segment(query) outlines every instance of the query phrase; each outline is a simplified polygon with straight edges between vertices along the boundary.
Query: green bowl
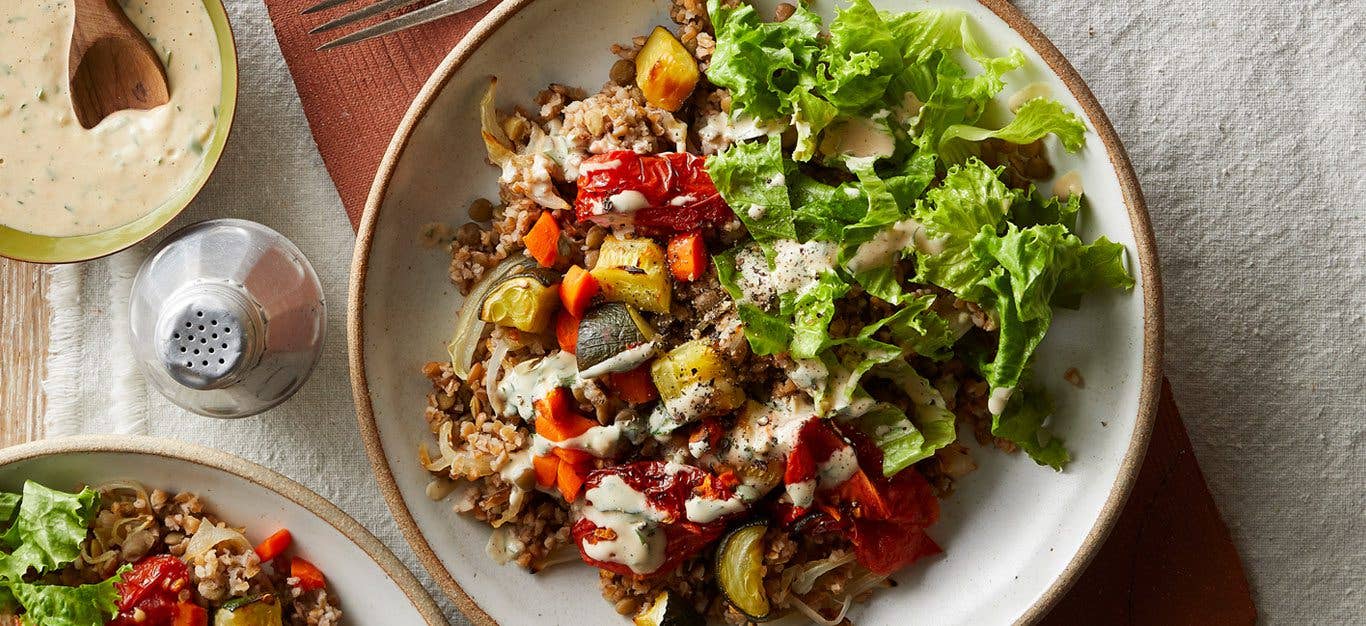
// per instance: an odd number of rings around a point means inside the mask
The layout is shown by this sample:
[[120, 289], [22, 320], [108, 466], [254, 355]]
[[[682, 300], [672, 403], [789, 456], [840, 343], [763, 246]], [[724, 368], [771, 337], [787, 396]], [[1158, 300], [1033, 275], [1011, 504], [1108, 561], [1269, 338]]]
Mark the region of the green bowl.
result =
[[235, 114], [238, 86], [238, 72], [236, 48], [227, 13], [222, 0], [202, 0], [214, 26], [221, 60], [222, 76], [221, 97], [217, 122], [210, 142], [205, 148], [205, 154], [194, 178], [153, 211], [133, 222], [105, 231], [87, 235], [64, 237], [36, 235], [0, 225], [0, 256], [25, 261], [44, 263], [65, 263], [83, 261], [108, 255], [129, 247], [149, 237], [176, 217], [199, 193], [217, 165], [227, 141]]

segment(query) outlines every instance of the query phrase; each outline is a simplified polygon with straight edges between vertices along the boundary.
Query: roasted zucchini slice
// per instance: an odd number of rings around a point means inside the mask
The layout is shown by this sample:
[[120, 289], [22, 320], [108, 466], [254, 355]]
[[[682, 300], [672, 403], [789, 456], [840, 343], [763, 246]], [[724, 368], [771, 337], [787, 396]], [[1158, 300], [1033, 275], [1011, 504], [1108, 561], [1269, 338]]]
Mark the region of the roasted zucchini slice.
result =
[[765, 539], [767, 522], [761, 519], [748, 522], [731, 530], [722, 540], [717, 551], [714, 569], [718, 587], [728, 602], [749, 619], [755, 621], [765, 621], [774, 617], [764, 586], [763, 577], [765, 570], [763, 561], [767, 546]]
[[642, 348], [655, 338], [655, 332], [648, 322], [631, 306], [616, 302], [609, 302], [589, 310], [580, 321], [578, 328], [578, 341], [575, 351], [578, 369], [583, 377], [588, 378], [612, 372], [633, 370], [654, 354], [654, 347]]
[[494, 286], [483, 300], [480, 317], [483, 321], [532, 333], [540, 333], [548, 327], [559, 305], [559, 290], [558, 277], [553, 271], [537, 269], [509, 276]]
[[619, 238], [614, 236], [606, 239], [599, 250], [599, 255], [591, 274], [598, 281], [604, 300], [625, 303], [644, 311], [661, 314], [669, 313], [672, 295], [663, 248], [649, 238]]
[[282, 626], [283, 620], [281, 604], [273, 594], [264, 594], [244, 598], [226, 603], [214, 613], [214, 626]]
[[705, 626], [705, 621], [695, 608], [676, 594], [666, 590], [660, 592], [646, 610], [639, 613], [634, 619], [634, 625], [639, 626]]

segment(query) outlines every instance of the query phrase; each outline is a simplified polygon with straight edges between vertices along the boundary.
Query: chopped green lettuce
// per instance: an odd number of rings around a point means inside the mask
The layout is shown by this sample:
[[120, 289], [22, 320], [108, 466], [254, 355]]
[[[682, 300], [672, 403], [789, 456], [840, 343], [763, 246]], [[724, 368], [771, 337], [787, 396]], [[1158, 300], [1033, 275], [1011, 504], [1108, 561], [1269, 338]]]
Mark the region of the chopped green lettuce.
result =
[[[1026, 102], [1006, 125], [991, 130], [982, 121], [989, 105], [1005, 87], [1005, 75], [1025, 64], [1023, 52], [1012, 49], [996, 57], [974, 34], [966, 12], [930, 10], [896, 14], [877, 11], [869, 0], [853, 0], [836, 14], [824, 36], [820, 17], [801, 7], [785, 22], [766, 22], [747, 4], [729, 8], [710, 0], [707, 9], [718, 36], [707, 79], [731, 92], [733, 112], [776, 127], [790, 124], [797, 140], [786, 151], [778, 134], [734, 144], [708, 161], [708, 169], [720, 192], [771, 260], [775, 246], [818, 241], [837, 244], [836, 268], [770, 302], [747, 302], [740, 291], [734, 251], [715, 256], [719, 281], [735, 300], [751, 349], [762, 356], [789, 353], [801, 368], [824, 370], [809, 390], [822, 414], [859, 418], [882, 448], [890, 474], [924, 458], [954, 439], [953, 416], [913, 369], [906, 375], [896, 365], [912, 354], [934, 359], [958, 358], [981, 373], [994, 391], [993, 433], [1015, 443], [1038, 462], [1058, 468], [1068, 460], [1067, 449], [1043, 427], [1052, 405], [1041, 391], [1025, 391], [1031, 360], [1052, 321], [1052, 306], [1077, 306], [1082, 294], [1102, 287], [1133, 288], [1122, 246], [1102, 238], [1086, 245], [1075, 235], [1082, 197], [1058, 198], [1010, 188], [1000, 179], [1001, 171], [972, 156], [972, 143], [993, 138], [1022, 145], [1053, 133], [1069, 152], [1085, 145], [1085, 122], [1054, 100], [1039, 98]], [[960, 299], [980, 305], [995, 321], [999, 332], [961, 333], [931, 307], [937, 296], [918, 290], [926, 285], [947, 290]], [[830, 322], [842, 297], [861, 292], [890, 304], [893, 310], [850, 337], [832, 336]], [[900, 389], [917, 399], [911, 415], [873, 399], [860, 382], [871, 371], [894, 373]], [[856, 124], [870, 124], [891, 136], [893, 151], [856, 157], [835, 141]], [[913, 254], [914, 276], [905, 262]]]
[[1135, 282], [1125, 266], [1125, 247], [1121, 244], [1110, 241], [1103, 235], [1090, 244], [1082, 246], [1076, 253], [1076, 261], [1064, 272], [1052, 297], [1052, 304], [1068, 308], [1075, 309], [1080, 305], [1080, 295], [1105, 288], [1117, 289], [1126, 291], [1134, 288]]
[[708, 0], [707, 7], [716, 35], [716, 46], [706, 73], [712, 83], [730, 90], [734, 108], [764, 120], [785, 119], [793, 114], [794, 101], [789, 94], [814, 87], [816, 65], [820, 52], [821, 19], [815, 14], [801, 6], [784, 22], [763, 21], [754, 7], [744, 3], [732, 8], [722, 6], [719, 0]]
[[992, 138], [996, 138], [1015, 144], [1026, 144], [1031, 143], [1049, 134], [1056, 134], [1067, 151], [1073, 152], [1084, 146], [1086, 127], [1083, 121], [1057, 101], [1040, 97], [1028, 101], [1022, 105], [1011, 122], [996, 131], [965, 124], [958, 124], [948, 127], [940, 138], [940, 151], [943, 152], [943, 144], [954, 139], [960, 139], [977, 142]]
[[31, 569], [41, 573], [54, 571], [72, 562], [79, 556], [81, 543], [85, 540], [90, 523], [97, 508], [98, 495], [94, 490], [87, 488], [78, 493], [70, 494], [50, 489], [32, 481], [24, 483], [21, 501], [15, 521], [0, 538], [0, 545], [10, 550], [9, 554], [0, 554], [0, 579], [19, 580]]
[[1059, 224], [1065, 226], [1069, 232], [1075, 232], [1077, 220], [1081, 207], [1082, 195], [1071, 195], [1065, 200], [1041, 193], [1035, 186], [1031, 185], [1024, 202], [1018, 202], [1012, 205], [1009, 217], [1011, 222], [1022, 228], [1036, 225]]
[[21, 498], [19, 494], [7, 492], [0, 492], [0, 531], [8, 526], [10, 520], [18, 508]]
[[814, 358], [825, 348], [829, 341], [828, 327], [835, 314], [835, 301], [846, 294], [850, 287], [833, 272], [824, 272], [813, 287], [797, 295], [794, 305], [794, 319], [792, 339], [790, 347], [793, 358]]
[[735, 144], [722, 153], [709, 157], [706, 168], [717, 189], [756, 241], [764, 242], [779, 239], [795, 239], [796, 233], [786, 183], [787, 170], [782, 154], [781, 139], [770, 135], [767, 140]]
[[904, 67], [899, 43], [891, 28], [868, 0], [854, 0], [849, 6], [839, 10], [829, 26], [829, 44], [824, 48], [820, 57], [820, 70], [817, 74], [817, 89], [822, 96], [841, 111], [858, 111], [883, 101], [891, 81]]
[[738, 315], [745, 329], [745, 334], [753, 352], [760, 355], [778, 354], [787, 350], [792, 338], [792, 330], [787, 321], [745, 301], [736, 277], [735, 249], [714, 256], [713, 261], [717, 274], [718, 280], [736, 304]]
[[833, 348], [821, 355], [829, 375], [825, 394], [817, 400], [817, 410], [822, 414], [846, 412], [850, 410], [856, 398], [868, 396], [860, 385], [861, 378], [875, 366], [900, 358], [903, 353], [898, 347], [872, 339], [869, 332], [867, 337], [863, 335], [832, 341]]
[[77, 586], [67, 586], [13, 582], [9, 586], [14, 598], [24, 609], [23, 623], [46, 626], [101, 626], [117, 615], [119, 594], [116, 588], [123, 574], [132, 567], [125, 565], [118, 573], [102, 582]]
[[1042, 389], [1030, 390], [1016, 389], [1002, 414], [993, 416], [992, 434], [1009, 440], [1016, 444], [1036, 462], [1060, 471], [1070, 460], [1070, 455], [1062, 439], [1055, 436], [1042, 424], [1053, 412], [1053, 406], [1047, 394]]
[[16, 612], [23, 609], [23, 624], [50, 626], [101, 626], [117, 613], [118, 593], [115, 586], [130, 566], [125, 566], [112, 577], [99, 583], [78, 586], [25, 582], [25, 576], [32, 572], [39, 576], [52, 573], [76, 560], [98, 506], [98, 493], [88, 487], [77, 493], [66, 493], [50, 489], [32, 481], [26, 481], [21, 494], [0, 493], [0, 520], [8, 521], [13, 515], [13, 522], [0, 537], [0, 611]]
[[935, 299], [934, 295], [926, 294], [904, 299], [901, 308], [891, 315], [865, 327], [865, 331], [870, 328], [873, 334], [884, 328], [888, 330], [894, 343], [904, 349], [937, 360], [942, 360], [952, 355], [951, 348], [957, 339], [957, 335], [942, 316], [929, 309]]
[[893, 383], [909, 397], [914, 405], [913, 414], [909, 417], [899, 409], [881, 402], [856, 420], [856, 424], [876, 442], [884, 454], [883, 469], [885, 475], [890, 476], [917, 462], [933, 455], [935, 451], [956, 440], [955, 415], [949, 411], [941, 393], [905, 361], [897, 359], [873, 368], [869, 374]]
[[914, 216], [926, 228], [928, 236], [939, 244], [940, 249], [932, 254], [922, 253], [917, 255], [917, 280], [941, 286], [970, 301], [978, 301], [984, 295], [980, 283], [987, 275], [993, 264], [975, 255], [971, 247], [973, 239], [982, 231], [996, 232], [1019, 195], [998, 179], [997, 172], [974, 157], [962, 165], [951, 167], [940, 186], [926, 192], [926, 201], [916, 205]]

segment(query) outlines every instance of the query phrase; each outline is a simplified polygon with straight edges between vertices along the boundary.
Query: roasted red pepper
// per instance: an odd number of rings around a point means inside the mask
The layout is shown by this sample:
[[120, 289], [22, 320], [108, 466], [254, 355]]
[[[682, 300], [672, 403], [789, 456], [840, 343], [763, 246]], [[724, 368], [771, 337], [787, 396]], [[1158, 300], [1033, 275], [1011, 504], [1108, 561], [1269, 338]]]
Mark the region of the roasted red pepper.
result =
[[784, 481], [789, 484], [816, 479], [821, 464], [845, 447], [852, 447], [858, 458], [859, 469], [839, 485], [818, 490], [812, 507], [805, 509], [788, 504], [779, 504], [775, 515], [801, 533], [844, 532], [849, 536], [860, 564], [874, 572], [888, 574], [919, 559], [943, 551], [923, 530], [938, 521], [939, 505], [927, 481], [913, 468], [908, 468], [889, 478], [882, 475], [882, 453], [871, 440], [855, 429], [841, 429], [830, 420], [813, 419], [802, 426], [788, 460]]
[[578, 219], [603, 224], [632, 224], [638, 232], [648, 235], [668, 235], [718, 226], [734, 219], [734, 213], [721, 197], [705, 169], [705, 158], [687, 153], [668, 153], [656, 155], [640, 155], [630, 151], [615, 151], [588, 158], [581, 164], [575, 209]]
[[[734, 481], [721, 478], [699, 468], [656, 461], [642, 461], [594, 471], [584, 486], [586, 492], [602, 484], [607, 477], [616, 476], [631, 489], [643, 495], [650, 511], [637, 516], [651, 531], [662, 532], [665, 539], [662, 555], [655, 555], [658, 564], [648, 571], [636, 571], [626, 564], [596, 559], [589, 555], [589, 547], [604, 541], [619, 541], [614, 530], [600, 526], [586, 515], [573, 524], [572, 533], [584, 561], [596, 567], [632, 577], [642, 577], [670, 572], [683, 561], [699, 552], [722, 535], [729, 520], [740, 513], [725, 515], [704, 523], [690, 521], [687, 516], [686, 501], [695, 495], [718, 500], [733, 498]], [[596, 510], [606, 512], [610, 505], [600, 502], [593, 502], [590, 497], [588, 504]]]
[[[134, 565], [133, 569], [125, 574], [116, 586], [119, 596], [117, 616], [109, 622], [109, 626], [171, 626], [175, 623], [179, 592], [190, 584], [190, 572], [188, 566], [179, 558], [168, 554], [146, 558]], [[133, 617], [140, 609], [142, 616], [139, 620]]]

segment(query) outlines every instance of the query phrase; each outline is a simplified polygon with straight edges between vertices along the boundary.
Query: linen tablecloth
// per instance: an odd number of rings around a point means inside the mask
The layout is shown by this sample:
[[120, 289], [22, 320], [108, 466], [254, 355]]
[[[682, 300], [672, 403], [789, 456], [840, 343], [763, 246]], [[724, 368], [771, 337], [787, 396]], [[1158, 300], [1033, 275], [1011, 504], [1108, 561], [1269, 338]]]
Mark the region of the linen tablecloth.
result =
[[[1359, 414], [1366, 397], [1366, 341], [1361, 333], [1366, 302], [1366, 176], [1358, 171], [1366, 141], [1366, 1], [1280, 2], [1264, 0], [1095, 3], [1081, 0], [1021, 0], [1018, 4], [1060, 48], [1088, 81], [1124, 139], [1144, 187], [1160, 249], [1167, 302], [1166, 369], [1212, 491], [1241, 550], [1261, 614], [1270, 622], [1352, 623], [1366, 613], [1366, 534], [1361, 526], [1366, 503], [1366, 428]], [[126, 292], [145, 247], [85, 265], [52, 268], [53, 342], [49, 359], [48, 435], [114, 431], [170, 436], [214, 446], [277, 469], [336, 503], [375, 533], [420, 577], [456, 624], [465, 622], [415, 561], [380, 498], [358, 435], [346, 375], [344, 303], [353, 236], [336, 191], [322, 165], [261, 1], [228, 1], [240, 49], [241, 87], [236, 126], [222, 163], [201, 197], [176, 222], [181, 225], [213, 217], [241, 217], [263, 222], [294, 240], [315, 265], [328, 300], [329, 337], [317, 372], [292, 401], [264, 415], [236, 422], [195, 417], [171, 405], [143, 384], [126, 351]]]

